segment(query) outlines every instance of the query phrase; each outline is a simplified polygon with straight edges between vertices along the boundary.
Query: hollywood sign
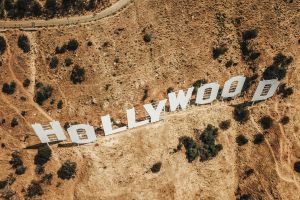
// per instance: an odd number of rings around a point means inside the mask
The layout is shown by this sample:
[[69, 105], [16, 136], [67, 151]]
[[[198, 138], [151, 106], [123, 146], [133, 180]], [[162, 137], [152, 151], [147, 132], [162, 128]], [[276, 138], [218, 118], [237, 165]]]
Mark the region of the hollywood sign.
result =
[[[129, 129], [160, 121], [162, 112], [164, 112], [168, 100], [169, 108], [169, 112], [173, 112], [180, 108], [183, 110], [186, 109], [192, 99], [192, 95], [195, 88], [191, 87], [186, 91], [180, 90], [177, 92], [172, 92], [168, 93], [168, 99], [160, 100], [156, 106], [152, 104], [146, 104], [143, 106], [148, 115], [146, 119], [142, 121], [137, 121], [134, 108], [129, 109], [126, 111], [127, 115], [127, 125], [122, 127], [114, 128], [111, 119], [109, 115], [103, 116], [101, 118], [103, 131], [105, 136], [115, 134]], [[67, 139], [63, 129], [58, 121], [53, 121], [48, 125], [44, 125], [36, 123], [31, 125], [32, 127], [42, 143], [47, 143], [57, 141], [63, 141]], [[73, 143], [82, 144], [93, 143], [96, 139], [96, 134], [93, 126], [86, 124], [77, 124], [75, 125], [71, 125], [67, 130], [70, 139]], [[216, 82], [201, 85], [196, 92], [195, 104], [200, 105], [212, 103], [216, 99], [219, 92], [220, 85]], [[252, 102], [265, 100], [273, 96], [279, 86], [279, 82], [276, 78], [271, 80], [266, 80], [260, 81], [252, 98]], [[246, 79], [244, 76], [235, 76], [225, 82], [221, 95], [223, 99], [233, 98], [241, 93]]]

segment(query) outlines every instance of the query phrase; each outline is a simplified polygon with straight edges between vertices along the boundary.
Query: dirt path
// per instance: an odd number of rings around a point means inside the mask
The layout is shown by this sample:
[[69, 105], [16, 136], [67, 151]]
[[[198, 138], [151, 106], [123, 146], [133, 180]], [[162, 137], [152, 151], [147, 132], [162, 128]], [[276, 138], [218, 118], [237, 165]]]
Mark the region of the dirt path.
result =
[[116, 13], [125, 7], [133, 1], [131, 0], [119, 0], [114, 4], [98, 13], [90, 15], [78, 16], [61, 18], [57, 18], [48, 20], [31, 20], [9, 21], [0, 21], [0, 29], [24, 29], [24, 30], [37, 28], [52, 27], [70, 25], [76, 25], [84, 23], [88, 23], [94, 21], [100, 20], [101, 19], [112, 15]]
[[9, 48], [7, 53], [8, 57], [8, 68], [11, 75], [13, 79], [16, 83], [18, 87], [28, 98], [29, 103], [35, 107], [44, 117], [51, 121], [53, 120], [36, 102], [34, 102], [33, 98], [33, 94], [24, 89], [22, 82], [17, 78], [12, 68], [11, 67], [13, 64], [13, 58], [11, 54], [11, 50]]

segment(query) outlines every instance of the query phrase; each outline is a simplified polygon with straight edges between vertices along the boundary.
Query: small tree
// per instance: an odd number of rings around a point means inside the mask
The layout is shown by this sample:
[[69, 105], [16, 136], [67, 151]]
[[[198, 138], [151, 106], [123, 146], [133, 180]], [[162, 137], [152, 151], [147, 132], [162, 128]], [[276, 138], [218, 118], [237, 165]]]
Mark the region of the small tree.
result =
[[263, 129], [268, 129], [272, 126], [273, 122], [272, 118], [268, 116], [265, 116], [260, 119], [260, 123]]
[[36, 91], [35, 98], [34, 96], [34, 101], [38, 103], [39, 105], [43, 105], [43, 102], [50, 98], [52, 94], [53, 88], [51, 86], [47, 86], [41, 85], [43, 86], [38, 87]]
[[53, 69], [57, 68], [57, 66], [59, 62], [58, 58], [55, 56], [51, 58], [49, 65], [51, 69]]
[[260, 133], [259, 133], [255, 135], [254, 134], [254, 138], [253, 143], [256, 144], [261, 144], [264, 140], [264, 135]]
[[14, 127], [18, 125], [18, 119], [14, 117], [11, 122], [11, 127]]
[[43, 166], [45, 164], [49, 161], [52, 155], [52, 152], [50, 148], [48, 147], [50, 146], [45, 145], [43, 146], [39, 148], [38, 147], [38, 151], [34, 159], [34, 163], [37, 165]]
[[18, 45], [21, 50], [25, 53], [28, 53], [30, 50], [30, 43], [28, 37], [25, 35], [20, 35], [18, 39]]
[[299, 173], [300, 173], [300, 161], [298, 161], [294, 163], [294, 170]]
[[4, 83], [2, 88], [2, 92], [8, 94], [8, 95], [12, 95], [15, 91], [16, 87], [16, 84], [13, 80], [10, 84], [6, 83]]
[[289, 117], [287, 116], [285, 116], [281, 118], [280, 122], [284, 125], [288, 124], [289, 122]]
[[25, 79], [23, 82], [23, 87], [27, 88], [30, 84], [30, 80], [29, 79]]
[[4, 54], [4, 53], [6, 50], [7, 46], [6, 41], [3, 36], [0, 36], [0, 55]]
[[244, 145], [248, 143], [248, 139], [243, 135], [238, 135], [236, 138], [236, 143], [240, 146]]
[[239, 122], [242, 123], [246, 122], [247, 120], [248, 122], [249, 116], [249, 112], [246, 108], [245, 110], [245, 107], [241, 105], [237, 105], [239, 106], [236, 106], [233, 112], [234, 116], [234, 119]]
[[154, 164], [151, 168], [151, 172], [154, 173], [158, 173], [160, 171], [162, 163], [160, 162], [158, 162]]
[[148, 43], [151, 42], [152, 38], [153, 37], [149, 34], [146, 34], [143, 36], [144, 42]]
[[79, 65], [75, 65], [72, 71], [70, 76], [70, 80], [75, 84], [78, 84], [79, 82], [79, 84], [85, 80], [85, 69], [80, 67]]
[[59, 178], [64, 179], [68, 179], [68, 180], [75, 177], [77, 165], [75, 162], [72, 162], [68, 160], [68, 161], [65, 162], [58, 171], [57, 173]]
[[44, 194], [42, 187], [40, 185], [37, 181], [32, 181], [30, 185], [28, 186], [26, 196], [30, 198], [37, 196], [40, 196]]
[[213, 48], [212, 54], [213, 58], [214, 59], [220, 58], [218, 57], [226, 53], [228, 49], [229, 48], [227, 48], [223, 46], [219, 47]]
[[222, 121], [219, 125], [219, 126], [222, 130], [226, 130], [230, 127], [231, 121], [229, 120], [225, 120], [227, 121]]
[[68, 42], [67, 47], [67, 49], [70, 51], [76, 51], [79, 45], [78, 41], [76, 39], [72, 39]]

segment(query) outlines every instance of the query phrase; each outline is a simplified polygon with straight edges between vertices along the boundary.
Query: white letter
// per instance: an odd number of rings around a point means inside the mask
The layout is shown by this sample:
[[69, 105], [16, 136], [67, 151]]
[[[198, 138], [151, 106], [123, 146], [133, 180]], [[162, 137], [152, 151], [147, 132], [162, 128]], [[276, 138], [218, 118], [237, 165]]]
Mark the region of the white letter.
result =
[[[59, 122], [57, 121], [53, 121], [49, 123], [51, 124], [49, 125], [43, 125], [35, 123], [36, 124], [32, 124], [32, 127], [42, 143], [47, 143], [57, 141], [61, 141], [66, 140], [63, 129], [61, 127]], [[51, 138], [48, 137], [50, 136]]]
[[70, 136], [72, 142], [79, 144], [82, 144], [91, 143], [95, 141], [96, 141], [96, 135], [93, 127], [89, 125], [83, 124], [77, 124], [79, 125], [74, 125], [70, 126], [67, 130]]
[[191, 98], [194, 87], [190, 87], [192, 88], [189, 88], [186, 94], [182, 91], [184, 90], [179, 90], [177, 98], [175, 92], [170, 93], [168, 94], [170, 105], [170, 111], [172, 112], [176, 110], [179, 105], [180, 105], [181, 109], [185, 109], [187, 106], [187, 105]]
[[149, 120], [148, 119], [140, 122], [136, 122], [135, 114], [135, 110], [133, 107], [132, 109], [128, 109], [127, 112], [128, 128], [133, 128], [144, 125], [149, 123]]
[[[196, 104], [205, 104], [210, 103], [215, 100], [218, 94], [219, 86], [219, 84], [215, 83], [210, 83], [202, 86], [198, 89], [196, 100]], [[210, 96], [207, 96], [208, 95]]]
[[151, 118], [151, 123], [152, 123], [156, 122], [160, 120], [160, 115], [163, 110], [165, 107], [165, 106], [167, 99], [163, 100], [161, 100], [157, 106], [156, 110], [154, 109], [152, 104], [145, 104], [144, 107]]
[[127, 128], [126, 126], [119, 128], [113, 130], [112, 125], [112, 123], [109, 115], [105, 115], [107, 116], [102, 116], [101, 119], [105, 136], [113, 134], [126, 130]]
[[276, 91], [277, 88], [280, 82], [276, 79], [271, 79], [273, 80], [266, 80], [260, 81], [258, 86], [253, 97], [251, 101], [258, 101], [268, 99], [268, 98], [273, 96]]
[[224, 87], [222, 93], [222, 97], [225, 98], [233, 97], [237, 95], [242, 91], [244, 83], [246, 79], [245, 77], [241, 76], [235, 76], [237, 77], [233, 77], [225, 82]]

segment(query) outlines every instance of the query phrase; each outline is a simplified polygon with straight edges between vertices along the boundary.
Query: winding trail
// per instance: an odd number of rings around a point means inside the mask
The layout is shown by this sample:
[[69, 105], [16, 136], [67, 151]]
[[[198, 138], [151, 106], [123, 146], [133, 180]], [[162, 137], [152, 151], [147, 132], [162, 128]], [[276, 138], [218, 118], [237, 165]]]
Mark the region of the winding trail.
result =
[[130, 4], [133, 0], [120, 0], [115, 3], [109, 7], [103, 10], [98, 13], [88, 15], [69, 17], [60, 18], [56, 18], [48, 20], [26, 20], [12, 21], [13, 20], [7, 21], [0, 21], [0, 30], [11, 29], [17, 29], [30, 30], [39, 28], [54, 27], [58, 26], [75, 25], [96, 21], [107, 17], [112, 15], [116, 13]]

